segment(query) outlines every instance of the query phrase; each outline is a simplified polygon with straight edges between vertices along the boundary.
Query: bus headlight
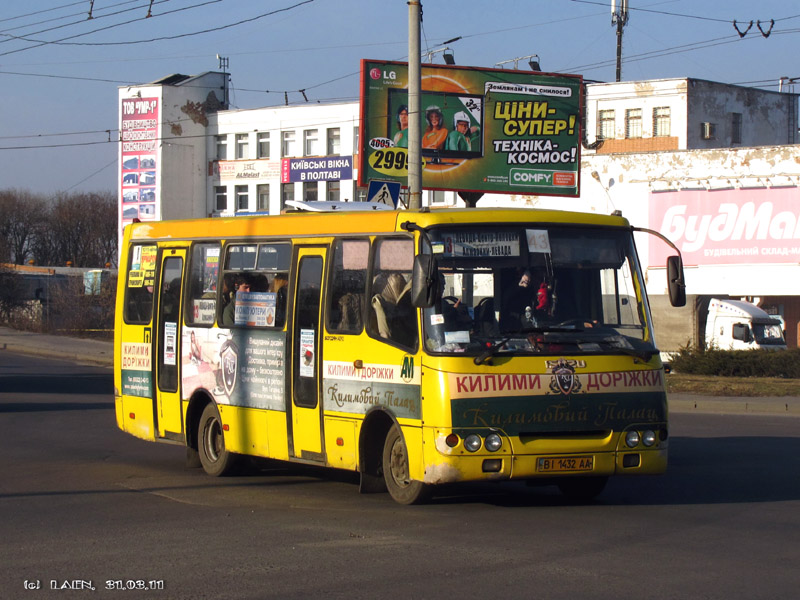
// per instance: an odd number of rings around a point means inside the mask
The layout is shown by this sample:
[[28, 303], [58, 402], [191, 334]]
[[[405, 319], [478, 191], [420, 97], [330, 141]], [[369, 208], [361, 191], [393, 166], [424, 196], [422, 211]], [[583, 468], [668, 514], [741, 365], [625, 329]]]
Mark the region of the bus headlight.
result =
[[492, 433], [486, 437], [485, 444], [486, 449], [490, 452], [495, 452], [502, 447], [502, 440], [501, 436], [495, 433]]
[[628, 447], [633, 448], [639, 444], [640, 440], [640, 434], [636, 431], [628, 431], [625, 438], [625, 442]]
[[464, 440], [464, 446], [468, 452], [475, 452], [479, 450], [481, 446], [481, 437], [475, 434], [469, 434]]
[[647, 447], [653, 446], [656, 442], [656, 434], [653, 430], [648, 430], [643, 432], [642, 439], [643, 444]]

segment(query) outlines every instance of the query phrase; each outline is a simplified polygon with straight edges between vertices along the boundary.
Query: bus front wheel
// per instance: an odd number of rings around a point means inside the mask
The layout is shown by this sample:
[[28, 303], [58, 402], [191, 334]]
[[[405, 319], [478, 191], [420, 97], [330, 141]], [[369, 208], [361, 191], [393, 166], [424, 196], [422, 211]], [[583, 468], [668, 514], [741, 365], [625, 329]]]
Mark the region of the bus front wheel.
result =
[[394, 424], [387, 435], [384, 446], [382, 466], [387, 489], [392, 498], [398, 503], [407, 505], [422, 503], [430, 497], [430, 486], [418, 481], [412, 480], [409, 475], [409, 468], [408, 451], [398, 426]]
[[234, 456], [225, 449], [224, 437], [221, 420], [217, 408], [213, 403], [209, 403], [203, 411], [198, 428], [198, 451], [201, 464], [206, 473], [215, 477], [224, 475], [232, 469], [234, 462]]

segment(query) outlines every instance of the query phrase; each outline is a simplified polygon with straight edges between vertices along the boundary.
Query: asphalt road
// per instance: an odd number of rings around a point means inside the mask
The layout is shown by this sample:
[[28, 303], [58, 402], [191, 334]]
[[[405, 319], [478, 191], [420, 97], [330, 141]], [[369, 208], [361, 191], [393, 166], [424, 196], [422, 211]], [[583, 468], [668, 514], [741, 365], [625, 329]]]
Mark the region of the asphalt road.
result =
[[[393, 503], [387, 495], [359, 495], [354, 477], [274, 465], [232, 478], [216, 479], [184, 467], [182, 447], [141, 442], [115, 429], [110, 370], [2, 352], [0, 359], [0, 598], [435, 598], [655, 598], [795, 598], [800, 587], [800, 418], [788, 416], [677, 414], [672, 416], [670, 468], [664, 477], [614, 479], [596, 503], [582, 506], [567, 505], [554, 488], [527, 488], [519, 484], [471, 485], [449, 490], [426, 506], [406, 507]], [[105, 589], [139, 585], [164, 589]], [[92, 586], [94, 590], [51, 589]]]

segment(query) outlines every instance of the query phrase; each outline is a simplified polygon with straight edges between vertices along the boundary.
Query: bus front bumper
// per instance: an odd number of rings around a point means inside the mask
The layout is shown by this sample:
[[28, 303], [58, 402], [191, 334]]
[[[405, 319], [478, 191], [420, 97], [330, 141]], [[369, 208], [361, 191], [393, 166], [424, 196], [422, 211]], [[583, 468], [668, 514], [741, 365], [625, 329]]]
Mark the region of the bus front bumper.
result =
[[668, 460], [668, 445], [664, 442], [653, 448], [639, 448], [619, 450], [557, 452], [530, 454], [512, 453], [508, 447], [494, 453], [483, 451], [472, 453], [459, 449], [448, 448], [435, 440], [432, 432], [426, 436], [426, 448], [436, 447], [435, 455], [427, 454], [423, 482], [430, 484], [439, 484], [486, 480], [524, 480], [559, 477], [603, 477], [615, 475], [651, 475], [665, 472]]

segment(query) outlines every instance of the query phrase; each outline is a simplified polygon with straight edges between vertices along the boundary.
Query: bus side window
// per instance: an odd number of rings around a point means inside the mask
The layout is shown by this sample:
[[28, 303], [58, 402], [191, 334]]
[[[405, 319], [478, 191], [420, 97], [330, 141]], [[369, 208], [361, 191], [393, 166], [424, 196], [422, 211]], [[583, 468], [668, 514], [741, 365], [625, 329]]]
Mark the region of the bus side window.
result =
[[369, 240], [338, 239], [334, 245], [333, 258], [333, 266], [331, 270], [330, 292], [328, 296], [330, 303], [327, 309], [327, 327], [330, 332], [352, 334], [359, 334], [363, 328], [363, 315], [369, 255]]
[[[233, 244], [226, 246], [223, 276], [221, 280], [220, 304], [217, 308], [218, 322], [221, 327], [243, 326], [283, 328], [285, 321], [288, 274], [291, 258], [291, 244], [287, 242], [263, 243]], [[236, 302], [252, 305], [266, 306], [266, 311], [253, 321], [246, 322], [236, 320]], [[246, 313], [240, 312], [240, 319]]]
[[193, 246], [190, 262], [187, 301], [185, 316], [187, 324], [212, 326], [214, 322], [217, 302], [217, 284], [219, 272], [220, 254], [220, 243], [201, 243]]
[[152, 318], [153, 306], [153, 291], [157, 248], [155, 245], [149, 246], [136, 245], [131, 248], [126, 283], [126, 295], [124, 309], [124, 319], [127, 324], [149, 324]]
[[417, 344], [418, 334], [416, 312], [410, 301], [411, 273], [413, 263], [413, 241], [409, 238], [388, 238], [378, 240], [374, 247], [373, 274], [373, 282], [370, 295], [369, 332], [375, 337], [382, 338], [404, 347], [412, 348]]

